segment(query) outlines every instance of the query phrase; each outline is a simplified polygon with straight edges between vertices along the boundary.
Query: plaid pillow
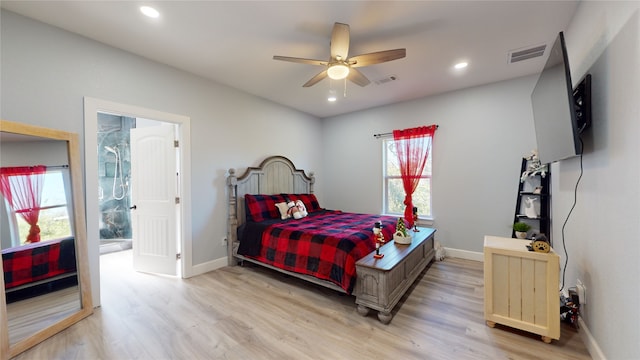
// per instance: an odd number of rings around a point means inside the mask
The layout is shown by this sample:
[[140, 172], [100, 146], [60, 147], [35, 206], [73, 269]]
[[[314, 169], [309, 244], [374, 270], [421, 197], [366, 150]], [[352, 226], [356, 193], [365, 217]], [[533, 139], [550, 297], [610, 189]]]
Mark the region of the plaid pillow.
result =
[[280, 194], [285, 198], [285, 201], [292, 201], [301, 200], [304, 204], [308, 213], [310, 213], [316, 211], [323, 209], [320, 206], [315, 194], [286, 194], [282, 193], [284, 194]]
[[258, 222], [273, 219], [280, 219], [280, 213], [275, 204], [286, 201], [282, 195], [255, 195], [247, 194], [245, 197], [245, 204], [247, 221], [253, 221]]

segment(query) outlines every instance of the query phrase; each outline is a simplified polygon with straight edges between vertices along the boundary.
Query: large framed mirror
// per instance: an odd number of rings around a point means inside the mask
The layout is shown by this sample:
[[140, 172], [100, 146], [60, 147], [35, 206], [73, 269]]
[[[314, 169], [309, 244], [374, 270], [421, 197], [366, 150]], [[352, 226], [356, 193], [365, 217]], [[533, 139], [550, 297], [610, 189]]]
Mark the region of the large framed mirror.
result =
[[85, 213], [78, 136], [77, 134], [4, 120], [0, 120], [0, 238], [3, 270], [0, 277], [0, 360], [9, 359], [90, 315], [93, 311], [87, 253]]

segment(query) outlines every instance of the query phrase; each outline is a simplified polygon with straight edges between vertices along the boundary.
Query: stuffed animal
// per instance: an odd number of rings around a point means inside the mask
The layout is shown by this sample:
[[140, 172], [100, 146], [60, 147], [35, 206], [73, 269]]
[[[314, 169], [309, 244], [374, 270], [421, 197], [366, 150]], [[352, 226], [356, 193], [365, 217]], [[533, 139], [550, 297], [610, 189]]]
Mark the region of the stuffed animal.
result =
[[309, 214], [308, 213], [304, 204], [301, 200], [297, 200], [295, 203], [295, 204], [298, 209], [301, 216], [301, 217], [305, 217]]
[[295, 219], [299, 219], [303, 217], [299, 209], [294, 201], [291, 201], [287, 203], [288, 209], [287, 215], [288, 217], [292, 217]]
[[540, 175], [541, 177], [545, 177], [548, 171], [548, 167], [547, 164], [542, 164], [539, 159], [537, 150], [532, 150], [532, 154], [525, 158], [528, 162], [526, 170], [522, 173], [521, 178], [521, 182], [524, 183], [528, 177], [531, 177], [536, 175]]

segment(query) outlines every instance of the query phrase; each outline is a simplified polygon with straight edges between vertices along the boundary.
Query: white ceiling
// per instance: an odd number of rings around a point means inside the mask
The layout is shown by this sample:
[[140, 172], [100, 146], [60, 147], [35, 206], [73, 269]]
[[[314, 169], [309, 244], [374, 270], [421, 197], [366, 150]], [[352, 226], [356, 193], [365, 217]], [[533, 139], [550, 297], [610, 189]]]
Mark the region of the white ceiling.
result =
[[[543, 44], [550, 46], [559, 31], [565, 30], [578, 6], [575, 1], [268, 1], [1, 1], [1, 7], [9, 10], [241, 90], [321, 118], [541, 72], [546, 56], [510, 64], [507, 57], [510, 51]], [[324, 60], [329, 59], [329, 41], [334, 21], [349, 24], [351, 29], [350, 56], [389, 49], [407, 48], [406, 58], [359, 69], [373, 82], [362, 88], [350, 82], [346, 83], [346, 96], [331, 104], [326, 99], [331, 85], [342, 95], [345, 82], [326, 79], [310, 88], [303, 88], [302, 84], [321, 71], [322, 67], [272, 60], [273, 55], [279, 55]], [[157, 20], [144, 17], [137, 8], [142, 5], [152, 5], [162, 14]], [[465, 60], [470, 65], [462, 71], [453, 71], [453, 64]], [[374, 82], [395, 75], [397, 80], [378, 85]]]

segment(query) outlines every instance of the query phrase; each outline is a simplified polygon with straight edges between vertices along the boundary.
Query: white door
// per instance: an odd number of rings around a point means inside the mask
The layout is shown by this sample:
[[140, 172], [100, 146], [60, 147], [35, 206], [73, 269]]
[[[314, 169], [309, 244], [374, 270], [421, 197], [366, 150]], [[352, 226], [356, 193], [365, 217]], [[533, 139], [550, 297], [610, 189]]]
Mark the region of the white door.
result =
[[176, 275], [177, 233], [177, 183], [176, 150], [174, 143], [174, 125], [163, 124], [159, 126], [137, 128], [131, 130], [131, 146], [132, 206], [131, 212], [133, 247], [133, 266], [136, 271]]

